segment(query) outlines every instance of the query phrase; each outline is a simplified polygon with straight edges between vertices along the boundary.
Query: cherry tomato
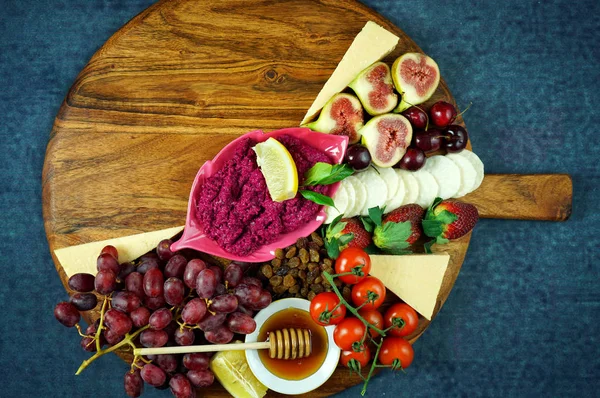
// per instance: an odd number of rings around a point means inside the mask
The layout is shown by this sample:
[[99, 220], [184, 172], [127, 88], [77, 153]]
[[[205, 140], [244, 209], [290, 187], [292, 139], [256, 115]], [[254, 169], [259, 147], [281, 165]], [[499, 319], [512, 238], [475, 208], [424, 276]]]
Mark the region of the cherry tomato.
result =
[[369, 255], [362, 249], [355, 247], [350, 247], [343, 250], [340, 254], [335, 263], [335, 270], [336, 274], [352, 272], [355, 267], [363, 266], [361, 270], [363, 276], [351, 275], [340, 276], [339, 279], [344, 283], [350, 285], [355, 284], [366, 278], [370, 271], [371, 267], [371, 261]]
[[346, 318], [335, 327], [334, 334], [334, 341], [339, 348], [345, 351], [353, 351], [353, 344], [362, 340], [365, 334], [365, 325], [357, 318], [352, 317], [350, 318]]
[[379, 308], [385, 299], [386, 293], [386, 288], [380, 280], [371, 276], [367, 276], [364, 280], [353, 286], [351, 295], [352, 297], [352, 302], [358, 307], [369, 300], [369, 292], [376, 293], [377, 297], [373, 302], [369, 302], [360, 309], [370, 310]]
[[405, 370], [412, 363], [414, 356], [414, 351], [410, 343], [401, 337], [384, 337], [378, 359], [381, 364], [386, 365], [394, 365], [394, 361], [398, 360], [401, 367]]
[[393, 325], [393, 318], [401, 318], [404, 322], [404, 326], [400, 328], [396, 326], [388, 331], [389, 335], [400, 337], [408, 336], [416, 330], [419, 321], [418, 316], [415, 310], [407, 304], [403, 303], [398, 303], [393, 305], [386, 311], [384, 316], [385, 326], [386, 329]]
[[[382, 330], [383, 329], [384, 321], [383, 315], [377, 310], [368, 310], [362, 309], [358, 312], [364, 319], [372, 325]], [[379, 333], [378, 333], [372, 329], [369, 329], [369, 332], [373, 338], [379, 336]]]
[[357, 352], [352, 350], [348, 351], [342, 351], [340, 360], [342, 365], [350, 368], [349, 363], [352, 359], [356, 360], [360, 365], [361, 368], [366, 368], [371, 358], [371, 351], [369, 347], [365, 345], [363, 351]]
[[[339, 324], [345, 317], [346, 313], [346, 308], [344, 305], [340, 305], [335, 311], [331, 312], [339, 303], [340, 301], [337, 295], [332, 292], [325, 292], [319, 294], [314, 297], [310, 304], [310, 314], [313, 320], [318, 324], [323, 326]], [[324, 314], [325, 312], [329, 312], [329, 314]]]

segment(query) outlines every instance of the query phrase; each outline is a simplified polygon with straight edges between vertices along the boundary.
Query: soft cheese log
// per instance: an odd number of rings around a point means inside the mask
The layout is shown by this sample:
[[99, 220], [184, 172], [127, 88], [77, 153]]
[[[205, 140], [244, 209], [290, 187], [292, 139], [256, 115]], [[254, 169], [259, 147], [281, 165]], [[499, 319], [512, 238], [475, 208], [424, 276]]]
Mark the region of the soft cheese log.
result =
[[393, 51], [399, 41], [398, 37], [375, 23], [376, 22], [369, 21], [355, 38], [336, 68], [317, 96], [313, 103], [302, 120], [301, 125], [311, 121], [318, 113], [332, 96], [344, 90], [353, 79], [363, 70], [372, 64], [380, 60]]
[[438, 254], [418, 255], [371, 255], [371, 275], [381, 280], [385, 286], [430, 321], [438, 299], [444, 276], [451, 256], [445, 253]]
[[54, 252], [68, 278], [77, 273], [89, 273], [94, 275], [97, 273], [96, 262], [102, 248], [108, 245], [114, 246], [118, 251], [120, 263], [129, 262], [137, 258], [155, 248], [161, 240], [171, 238], [183, 230], [184, 226], [180, 226], [166, 229], [116, 238], [57, 249]]

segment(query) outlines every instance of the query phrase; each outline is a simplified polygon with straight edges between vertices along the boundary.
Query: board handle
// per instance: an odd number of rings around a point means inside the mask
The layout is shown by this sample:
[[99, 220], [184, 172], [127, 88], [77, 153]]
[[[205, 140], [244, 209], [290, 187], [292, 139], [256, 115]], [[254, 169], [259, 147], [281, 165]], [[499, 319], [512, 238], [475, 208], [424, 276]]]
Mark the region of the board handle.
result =
[[482, 218], [529, 220], [564, 221], [568, 219], [572, 210], [572, 180], [569, 174], [541, 174], [529, 175], [507, 174], [490, 174], [485, 176], [481, 186], [475, 191], [460, 199], [476, 206]]

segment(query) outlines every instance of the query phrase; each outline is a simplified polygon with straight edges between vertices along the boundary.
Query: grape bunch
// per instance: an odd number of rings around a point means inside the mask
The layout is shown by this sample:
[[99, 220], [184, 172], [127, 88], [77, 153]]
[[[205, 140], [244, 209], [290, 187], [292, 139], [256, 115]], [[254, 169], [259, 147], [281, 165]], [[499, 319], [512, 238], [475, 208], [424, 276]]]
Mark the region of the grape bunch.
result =
[[[81, 273], [69, 277], [68, 286], [73, 292], [69, 301], [56, 304], [54, 315], [59, 322], [68, 327], [76, 327], [82, 337], [81, 348], [95, 355], [82, 363], [77, 375], [97, 358], [107, 353], [121, 349], [145, 347], [184, 346], [195, 344], [225, 344], [231, 342], [235, 335], [252, 333], [256, 328], [253, 313], [269, 306], [272, 298], [259, 279], [245, 274], [249, 264], [232, 262], [223, 270], [220, 266], [208, 264], [198, 257], [198, 253], [190, 250], [173, 253], [170, 249], [171, 240], [162, 240], [154, 251], [144, 255], [134, 262], [119, 264], [117, 248], [110, 246], [103, 247], [97, 261], [97, 275]], [[214, 381], [214, 376], [209, 368], [210, 354], [191, 353], [183, 355], [172, 354], [136, 356], [124, 378], [125, 390], [128, 396], [137, 397], [142, 394], [144, 383], [160, 389], [169, 388], [175, 397], [195, 397], [195, 389], [210, 386]], [[79, 326], [80, 312], [95, 309], [99, 298], [102, 303], [100, 317], [83, 332]]]

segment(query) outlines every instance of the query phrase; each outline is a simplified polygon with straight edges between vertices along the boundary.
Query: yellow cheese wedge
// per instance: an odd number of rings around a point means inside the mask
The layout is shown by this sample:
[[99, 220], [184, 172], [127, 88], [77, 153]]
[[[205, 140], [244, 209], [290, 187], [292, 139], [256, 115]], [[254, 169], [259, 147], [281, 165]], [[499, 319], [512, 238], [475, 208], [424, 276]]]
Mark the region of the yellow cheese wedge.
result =
[[399, 41], [398, 37], [375, 23], [376, 22], [369, 21], [355, 38], [336, 68], [318, 95], [306, 114], [301, 123], [303, 125], [312, 120], [323, 107], [328, 100], [335, 94], [344, 90], [348, 85], [363, 69], [380, 60], [393, 51]]
[[381, 280], [385, 286], [427, 319], [431, 320], [439, 295], [443, 279], [449, 263], [450, 256], [444, 252], [439, 254], [419, 255], [371, 255], [371, 275]]
[[102, 248], [107, 245], [111, 245], [115, 247], [119, 254], [119, 260], [121, 263], [131, 261], [137, 258], [155, 248], [161, 240], [171, 238], [181, 231], [185, 227], [179, 226], [166, 229], [116, 238], [57, 249], [54, 252], [68, 277], [78, 273], [89, 273], [94, 275], [97, 273], [96, 262], [98, 256]]

